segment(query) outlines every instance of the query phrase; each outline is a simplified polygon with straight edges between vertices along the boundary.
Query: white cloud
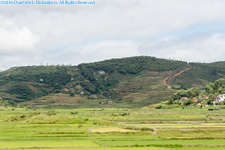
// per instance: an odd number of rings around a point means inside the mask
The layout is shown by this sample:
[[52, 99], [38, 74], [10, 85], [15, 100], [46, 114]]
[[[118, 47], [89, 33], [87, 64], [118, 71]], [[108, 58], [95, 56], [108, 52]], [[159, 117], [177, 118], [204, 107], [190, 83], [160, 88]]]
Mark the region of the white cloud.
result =
[[32, 33], [29, 29], [25, 28], [20, 29], [16, 28], [8, 29], [0, 28], [0, 54], [14, 54], [26, 52], [31, 52], [35, 45], [38, 41], [39, 40], [37, 36]]
[[100, 57], [98, 56], [102, 57], [101, 59], [107, 58], [105, 59], [114, 58], [130, 56], [133, 56], [138, 55], [138, 44], [130, 41], [100, 41], [102, 42], [92, 43], [88, 44], [84, 46], [78, 47], [80, 52], [81, 56], [94, 56], [98, 58]]
[[8, 15], [16, 22], [17, 26], [22, 26], [27, 25], [32, 31], [37, 33], [44, 38], [47, 35], [51, 35], [55, 37], [55, 42], [70, 42], [87, 40], [89, 38], [130, 38], [128, 37], [139, 38], [153, 36], [162, 33], [186, 28], [198, 24], [208, 23], [225, 18], [225, 10], [224, 8], [225, 2], [220, 0], [178, 0], [141, 0], [143, 1], [135, 0], [97, 0], [95, 6], [57, 6], [27, 7], [23, 8], [30, 13], [18, 13], [18, 12], [20, 8], [16, 8], [18, 11], [12, 9], [12, 14]]
[[[160, 57], [171, 57], [190, 61], [199, 59], [199, 61], [214, 61], [215, 57], [219, 59], [224, 50], [223, 37], [201, 36], [199, 40], [197, 36], [189, 37], [187, 41], [174, 36], [167, 33], [182, 30], [198, 25], [210, 24], [216, 21], [225, 20], [225, 1], [217, 0], [137, 0], [96, 0], [96, 5], [88, 6], [72, 6], [64, 6], [44, 5], [36, 6], [22, 5], [6, 6], [0, 5], [0, 55], [5, 55], [5, 60], [12, 55], [19, 54], [23, 59], [12, 57], [17, 60], [15, 64], [11, 63], [8, 67], [20, 64], [27, 64], [31, 65], [38, 62], [63, 63], [78, 63], [101, 60], [116, 57], [125, 57], [144, 54], [153, 55]], [[154, 39], [162, 34], [168, 34], [162, 41], [151, 41], [146, 44], [149, 39]], [[216, 48], [214, 56], [206, 57], [202, 49], [209, 51]], [[71, 45], [66, 48], [58, 48], [57, 54], [51, 51], [59, 45]], [[35, 56], [35, 60], [31, 60], [26, 57], [30, 51]], [[7, 64], [7, 60], [3, 63]], [[142, 47], [146, 48], [143, 51]]]
[[138, 48], [139, 48], [139, 44], [131, 41], [98, 41], [100, 42], [95, 42], [84, 44], [72, 46], [70, 46], [62, 50], [55, 51], [51, 52], [52, 56], [50, 60], [52, 60], [60, 64], [64, 63], [67, 64], [77, 64], [87, 62], [92, 62], [99, 61], [112, 58], [118, 58], [131, 56], [135, 56], [139, 55]]
[[147, 44], [145, 48], [153, 49], [153, 55], [159, 57], [170, 58], [188, 61], [191, 62], [209, 62], [220, 61], [224, 61], [225, 51], [225, 33], [210, 33], [206, 34], [201, 34], [193, 35], [188, 37], [180, 38], [173, 38], [169, 40], [163, 40], [160, 42], [154, 42], [150, 44], [151, 45]]

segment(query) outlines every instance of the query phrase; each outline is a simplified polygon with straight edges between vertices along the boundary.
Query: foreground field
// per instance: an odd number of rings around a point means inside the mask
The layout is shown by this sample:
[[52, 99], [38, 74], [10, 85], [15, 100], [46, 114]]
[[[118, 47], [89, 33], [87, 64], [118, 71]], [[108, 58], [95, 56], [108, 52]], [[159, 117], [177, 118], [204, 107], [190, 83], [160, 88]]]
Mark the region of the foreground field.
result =
[[57, 109], [53, 110], [45, 109], [41, 109], [37, 110], [21, 108], [2, 108], [0, 110], [0, 149], [42, 149], [46, 150], [51, 149], [57, 149], [94, 150], [139, 150], [150, 149], [155, 150], [184, 149], [202, 150], [213, 149], [225, 149], [225, 110], [208, 111], [207, 109], [192, 108], [160, 110], [150, 109], [117, 109], [113, 108], [89, 109]]

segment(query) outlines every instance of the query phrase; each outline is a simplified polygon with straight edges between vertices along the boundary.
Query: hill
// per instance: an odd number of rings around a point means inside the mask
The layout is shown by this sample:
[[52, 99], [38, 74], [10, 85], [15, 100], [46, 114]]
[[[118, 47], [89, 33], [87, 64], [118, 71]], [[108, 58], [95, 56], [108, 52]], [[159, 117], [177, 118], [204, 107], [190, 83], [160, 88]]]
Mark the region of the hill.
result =
[[[23, 105], [53, 107], [61, 106], [80, 107], [97, 107], [102, 106], [98, 102], [112, 100], [114, 105], [107, 105], [107, 107], [129, 107], [141, 107], [167, 100], [176, 90], [185, 89], [195, 86], [196, 87], [202, 88], [207, 84], [216, 80], [216, 79], [225, 77], [225, 62], [209, 63], [210, 64], [198, 63], [192, 63], [188, 64], [187, 62], [162, 59], [160, 59], [153, 57], [142, 56], [138, 57], [133, 57], [107, 60], [99, 62], [81, 64], [77, 66], [37, 66], [15, 67], [0, 73], [0, 96], [5, 100], [12, 100]], [[62, 99], [68, 96], [71, 97], [62, 104], [59, 99], [60, 93], [65, 94]]]

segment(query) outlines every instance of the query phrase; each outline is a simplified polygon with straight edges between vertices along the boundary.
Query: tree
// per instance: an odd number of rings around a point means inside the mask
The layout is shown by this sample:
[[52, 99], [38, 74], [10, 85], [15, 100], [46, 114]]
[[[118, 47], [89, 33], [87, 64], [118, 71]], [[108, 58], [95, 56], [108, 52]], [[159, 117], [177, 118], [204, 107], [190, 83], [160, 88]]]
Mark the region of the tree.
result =
[[190, 99], [186, 100], [185, 100], [183, 104], [186, 106], [187, 106], [193, 103], [194, 102]]
[[199, 89], [195, 87], [196, 88], [192, 88], [191, 90], [192, 94], [191, 98], [198, 96], [200, 94], [200, 90]]
[[213, 90], [212, 86], [208, 85], [205, 86], [205, 90], [209, 95], [209, 93], [213, 93]]

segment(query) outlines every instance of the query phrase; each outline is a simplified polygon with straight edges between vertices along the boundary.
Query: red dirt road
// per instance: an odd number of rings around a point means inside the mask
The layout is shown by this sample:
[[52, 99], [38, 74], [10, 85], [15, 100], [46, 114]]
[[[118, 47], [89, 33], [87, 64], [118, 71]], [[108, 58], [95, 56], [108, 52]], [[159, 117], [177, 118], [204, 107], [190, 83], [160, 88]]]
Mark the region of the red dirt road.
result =
[[169, 89], [167, 82], [166, 81], [170, 78], [175, 78], [175, 77], [180, 75], [186, 71], [192, 68], [190, 67], [188, 68], [187, 68], [177, 73], [171, 77], [170, 76], [166, 77], [163, 81], [164, 85], [168, 87]]

